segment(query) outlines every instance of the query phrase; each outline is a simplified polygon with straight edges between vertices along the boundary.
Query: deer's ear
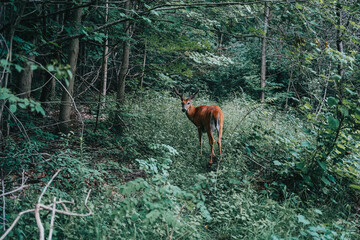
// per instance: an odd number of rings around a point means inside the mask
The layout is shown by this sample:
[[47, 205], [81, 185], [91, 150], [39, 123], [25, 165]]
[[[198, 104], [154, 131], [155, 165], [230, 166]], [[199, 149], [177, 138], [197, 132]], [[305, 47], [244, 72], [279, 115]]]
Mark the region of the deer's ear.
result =
[[199, 91], [199, 90], [197, 87], [196, 90], [194, 94], [190, 96], [190, 98], [191, 100], [195, 98], [195, 97]]

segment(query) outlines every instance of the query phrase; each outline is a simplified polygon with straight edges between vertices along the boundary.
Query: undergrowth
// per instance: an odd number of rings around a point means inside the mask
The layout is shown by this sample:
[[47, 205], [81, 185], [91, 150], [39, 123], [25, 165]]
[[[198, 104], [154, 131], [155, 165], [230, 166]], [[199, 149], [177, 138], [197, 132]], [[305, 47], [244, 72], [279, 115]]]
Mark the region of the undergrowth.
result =
[[[94, 189], [88, 202], [95, 214], [85, 218], [56, 216], [54, 239], [343, 239], [360, 239], [358, 232], [353, 204], [347, 197], [354, 192], [343, 185], [322, 183], [317, 190], [307, 183], [307, 176], [303, 170], [309, 159], [309, 151], [303, 151], [317, 141], [308, 131], [312, 127], [295, 113], [289, 114], [244, 98], [235, 97], [220, 104], [225, 116], [223, 141], [223, 161], [217, 162], [210, 168], [207, 164], [210, 154], [208, 140], [204, 134], [203, 155], [201, 155], [196, 128], [181, 110], [180, 101], [165, 92], [161, 93], [148, 92], [129, 97], [127, 103], [120, 108], [114, 105], [108, 104], [95, 133], [93, 120], [86, 123], [84, 142], [80, 142], [76, 134], [68, 136], [56, 136], [37, 130], [38, 143], [25, 146], [14, 141], [9, 143], [2, 164], [6, 164], [9, 171], [20, 172], [25, 169], [33, 182], [30, 187], [7, 201], [7, 218], [10, 223], [18, 212], [33, 207], [42, 188], [52, 175], [55, 169], [62, 168], [62, 172], [44, 197], [44, 202], [51, 202], [53, 195], [82, 203], [88, 188]], [[11, 234], [9, 238], [24, 239], [37, 237], [36, 225], [32, 215], [25, 215]], [[49, 155], [43, 154], [45, 144], [40, 142], [55, 141], [59, 142]], [[194, 106], [215, 104], [204, 95], [194, 101]], [[43, 222], [49, 222], [50, 216], [42, 215]], [[77, 211], [85, 211], [80, 207]]]

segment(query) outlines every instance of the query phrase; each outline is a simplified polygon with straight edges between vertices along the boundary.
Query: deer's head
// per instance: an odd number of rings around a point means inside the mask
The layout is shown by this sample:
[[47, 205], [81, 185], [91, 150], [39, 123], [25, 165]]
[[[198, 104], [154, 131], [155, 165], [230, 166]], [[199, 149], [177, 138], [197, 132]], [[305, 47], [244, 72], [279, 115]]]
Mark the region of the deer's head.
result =
[[191, 105], [192, 100], [194, 99], [196, 95], [199, 91], [199, 89], [197, 88], [195, 93], [194, 94], [189, 96], [188, 98], [184, 98], [184, 92], [183, 90], [181, 95], [175, 87], [174, 86], [174, 90], [177, 96], [178, 95], [180, 97], [182, 106], [182, 110], [183, 112], [187, 112], [189, 109], [189, 108]]

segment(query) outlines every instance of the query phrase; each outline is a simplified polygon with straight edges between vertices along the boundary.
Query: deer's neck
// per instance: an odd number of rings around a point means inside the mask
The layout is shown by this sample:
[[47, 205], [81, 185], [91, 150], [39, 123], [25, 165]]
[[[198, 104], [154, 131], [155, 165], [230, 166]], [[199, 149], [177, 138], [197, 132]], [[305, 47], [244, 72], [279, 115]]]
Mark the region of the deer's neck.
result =
[[192, 105], [189, 106], [191, 107], [189, 107], [187, 112], [186, 113], [186, 114], [190, 121], [194, 122], [194, 119], [196, 111], [194, 110], [197, 108]]

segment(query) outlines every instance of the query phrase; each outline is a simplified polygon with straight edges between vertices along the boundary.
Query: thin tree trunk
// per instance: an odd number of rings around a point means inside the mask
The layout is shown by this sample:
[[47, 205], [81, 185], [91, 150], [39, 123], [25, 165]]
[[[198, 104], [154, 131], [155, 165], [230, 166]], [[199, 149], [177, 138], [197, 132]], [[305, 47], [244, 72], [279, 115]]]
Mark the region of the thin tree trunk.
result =
[[25, 67], [22, 72], [21, 75], [18, 86], [19, 86], [19, 97], [24, 98], [30, 98], [31, 92], [31, 86], [33, 75], [33, 70], [31, 67], [32, 63], [35, 59], [35, 55], [30, 55]]
[[[344, 51], [342, 36], [341, 30], [342, 20], [342, 11], [341, 0], [338, 0], [336, 6], [338, 22], [337, 35], [337, 50], [341, 53], [345, 52]], [[344, 74], [343, 64], [341, 61], [338, 65], [338, 73], [340, 77], [340, 79], [337, 84], [337, 86], [339, 93], [340, 98], [342, 98], [343, 94], [343, 90]]]
[[[122, 104], [125, 100], [125, 89], [126, 81], [125, 83], [127, 73], [128, 71], [129, 64], [130, 46], [129, 40], [124, 41], [123, 50], [122, 63], [121, 67], [118, 81], [117, 98], [118, 102]], [[124, 24], [124, 28], [128, 37], [130, 36], [130, 23], [131, 22], [127, 21]], [[128, 0], [125, 4], [125, 8], [126, 10], [130, 10], [130, 0]]]
[[55, 82], [55, 79], [52, 77], [46, 72], [45, 72], [41, 75], [43, 75], [43, 81], [45, 85], [44, 86], [41, 93], [40, 100], [41, 103], [43, 108], [44, 108], [48, 105], [45, 103], [49, 100], [50, 100], [51, 93], [54, 91], [55, 86], [53, 86], [53, 82]]
[[288, 106], [288, 101], [289, 97], [290, 89], [292, 82], [293, 69], [291, 69], [290, 74], [288, 86], [287, 91], [287, 93], [285, 105], [285, 110], [287, 110]]
[[[16, 28], [19, 23], [20, 23], [26, 4], [25, 3], [20, 6], [19, 12], [14, 21], [14, 23], [9, 32], [9, 38], [8, 36], [9, 41], [8, 52], [6, 58], [6, 59], [8, 63], [4, 66], [7, 67], [11, 64], [12, 60], [13, 40], [15, 33]], [[7, 122], [4, 118], [4, 110], [5, 106], [7, 103], [7, 101], [1, 99], [0, 104], [0, 148], [2, 148], [5, 144], [5, 143], [4, 139], [9, 135], [9, 131], [10, 127], [9, 120]], [[10, 72], [4, 70], [1, 74], [0, 79], [0, 87], [7, 88], [10, 76]], [[7, 130], [5, 135], [3, 132], [3, 127], [5, 124], [6, 121], [6, 128]], [[3, 44], [6, 45], [6, 42]], [[8, 115], [9, 119], [10, 115]]]
[[[102, 106], [105, 107], [105, 99], [107, 91], [107, 87], [108, 69], [108, 57], [109, 53], [108, 42], [108, 33], [106, 33], [106, 36], [104, 44], [103, 61], [103, 75], [102, 92], [101, 90], [102, 96]], [[107, 0], [105, 3], [106, 14], [105, 15], [105, 24], [108, 22], [109, 4]]]
[[140, 88], [143, 88], [143, 81], [145, 70], [146, 62], [147, 54], [146, 50], [147, 52], [147, 41], [145, 38], [144, 52], [144, 56], [143, 61], [142, 70], [140, 78]]
[[[71, 112], [71, 99], [73, 95], [74, 85], [76, 70], [78, 56], [79, 50], [79, 38], [73, 38], [70, 43], [69, 50], [68, 61], [72, 75], [70, 79], [69, 78], [69, 83], [66, 90], [64, 88], [62, 95], [62, 99], [60, 109], [60, 114], [59, 119], [61, 123], [59, 126], [61, 132], [65, 133], [69, 132], [69, 124]], [[82, 8], [77, 8], [79, 9], [74, 10], [72, 23], [76, 25], [76, 29], [78, 29], [81, 23], [81, 18]]]
[[262, 41], [262, 45], [261, 62], [261, 94], [260, 101], [263, 103], [265, 100], [265, 96], [266, 76], [266, 53], [267, 35], [268, 25], [270, 9], [267, 3], [268, 2], [265, 2], [264, 18], [264, 27], [263, 31], [264, 33]]

